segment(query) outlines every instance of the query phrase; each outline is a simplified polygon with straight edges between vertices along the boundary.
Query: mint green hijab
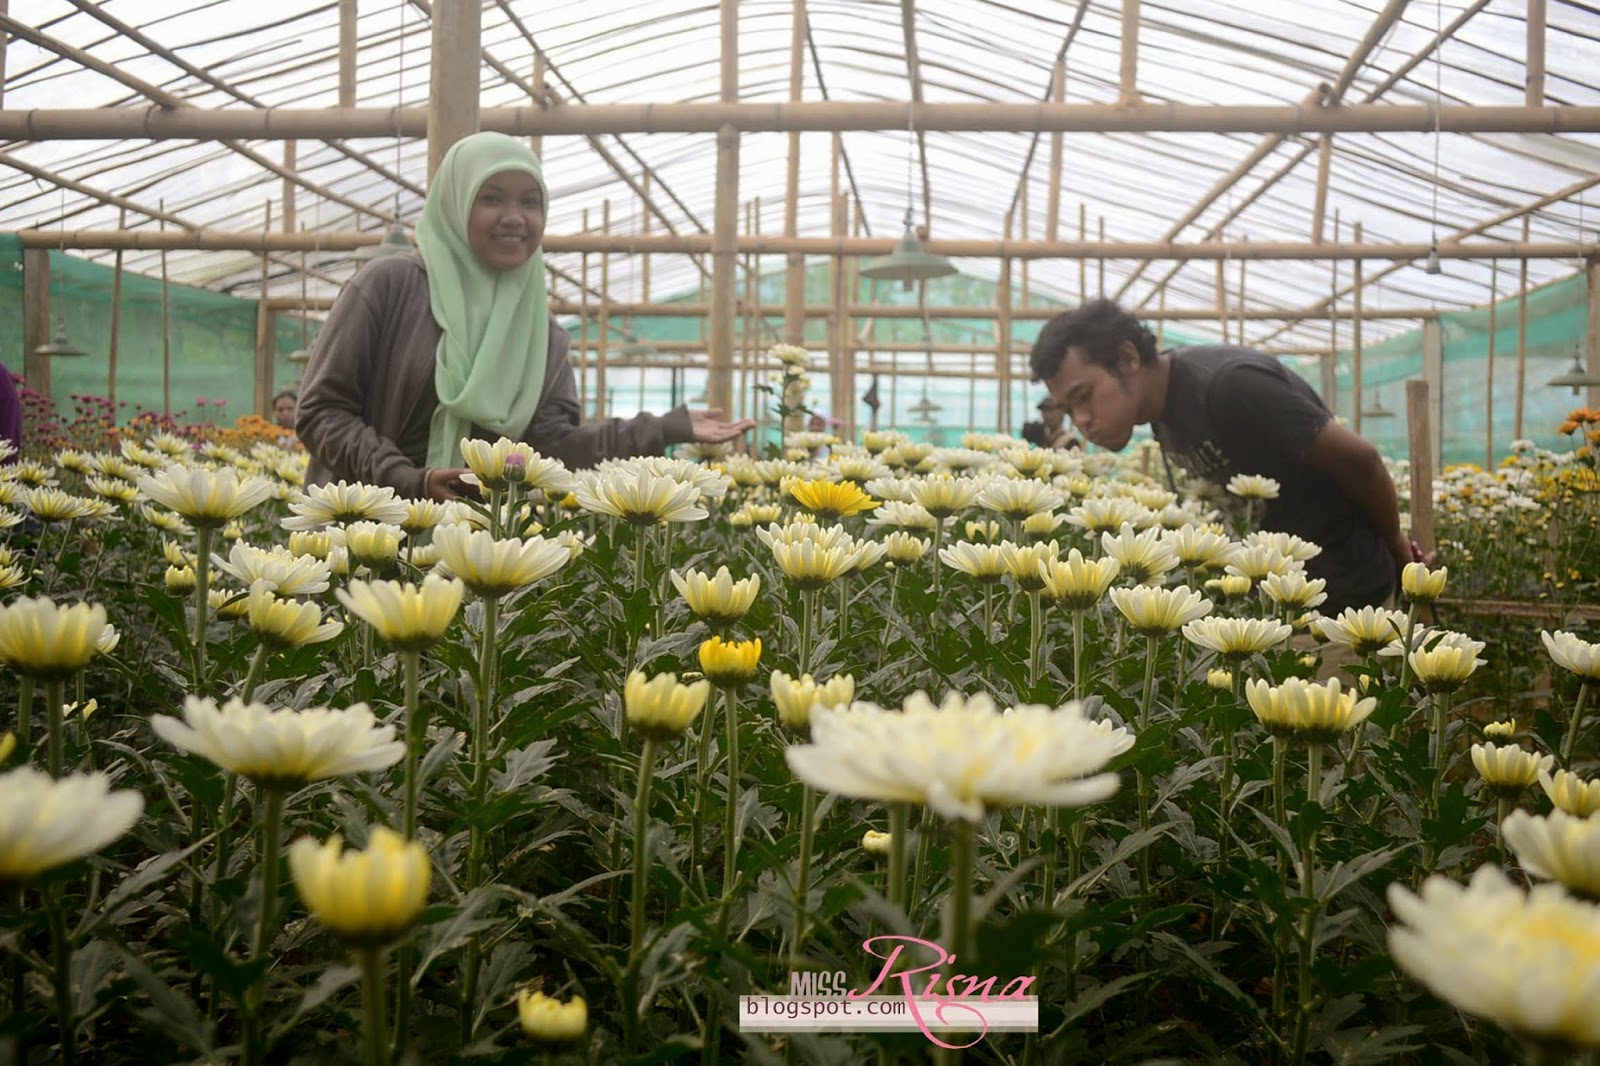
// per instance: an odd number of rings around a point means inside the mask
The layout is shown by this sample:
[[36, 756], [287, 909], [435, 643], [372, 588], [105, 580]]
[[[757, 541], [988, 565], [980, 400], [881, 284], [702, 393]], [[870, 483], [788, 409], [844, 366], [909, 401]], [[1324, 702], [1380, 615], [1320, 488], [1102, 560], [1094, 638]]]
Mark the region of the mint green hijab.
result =
[[437, 469], [463, 466], [460, 440], [474, 424], [515, 439], [529, 426], [541, 396], [548, 354], [547, 296], [541, 247], [518, 269], [498, 272], [483, 265], [469, 244], [466, 227], [480, 186], [493, 175], [508, 170], [528, 173], [538, 179], [548, 212], [548, 194], [538, 160], [522, 141], [498, 132], [479, 132], [460, 140], [449, 149], [430, 187], [417, 229], [417, 243], [427, 268], [432, 315], [443, 331], [436, 353], [435, 385], [439, 401], [430, 425], [427, 465]]

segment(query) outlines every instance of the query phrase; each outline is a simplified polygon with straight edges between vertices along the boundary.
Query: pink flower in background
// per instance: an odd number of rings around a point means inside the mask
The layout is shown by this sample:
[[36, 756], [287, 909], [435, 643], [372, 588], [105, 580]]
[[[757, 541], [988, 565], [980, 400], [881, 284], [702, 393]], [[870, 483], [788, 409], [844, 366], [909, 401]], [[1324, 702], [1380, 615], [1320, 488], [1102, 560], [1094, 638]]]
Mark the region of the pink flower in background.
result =
[[197, 397], [195, 402], [197, 406], [202, 407], [206, 406], [209, 402], [207, 398], [203, 396]]
[[217, 398], [212, 401], [213, 406], [220, 408], [224, 407], [227, 402], [225, 398]]

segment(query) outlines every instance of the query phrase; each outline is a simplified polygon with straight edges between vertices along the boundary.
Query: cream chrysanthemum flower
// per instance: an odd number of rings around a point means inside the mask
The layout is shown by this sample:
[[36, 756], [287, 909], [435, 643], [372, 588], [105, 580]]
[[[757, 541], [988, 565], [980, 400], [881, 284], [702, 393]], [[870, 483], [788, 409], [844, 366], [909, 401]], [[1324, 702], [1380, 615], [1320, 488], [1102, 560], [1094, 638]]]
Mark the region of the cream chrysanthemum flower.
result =
[[860, 845], [863, 851], [871, 855], [880, 856], [887, 855], [892, 847], [893, 837], [891, 833], [869, 829], [864, 832]]
[[1325, 640], [1350, 646], [1358, 656], [1367, 656], [1385, 647], [1405, 630], [1406, 617], [1403, 612], [1370, 606], [1358, 608], [1347, 608], [1335, 618], [1320, 618], [1314, 624], [1315, 629]]
[[571, 558], [569, 549], [559, 542], [541, 537], [495, 539], [489, 531], [469, 529], [461, 524], [436, 528], [432, 541], [439, 550], [441, 562], [451, 575], [461, 578], [468, 588], [479, 596], [503, 596], [547, 577], [567, 565]]
[[1283, 531], [1255, 530], [1248, 533], [1241, 542], [1241, 548], [1245, 550], [1260, 547], [1264, 547], [1297, 563], [1304, 563], [1319, 556], [1323, 551], [1319, 545], [1295, 535]]
[[1326, 579], [1308, 579], [1303, 572], [1296, 571], [1282, 574], [1268, 574], [1260, 585], [1266, 596], [1280, 606], [1300, 611], [1315, 607], [1326, 601]]
[[1183, 525], [1165, 533], [1163, 541], [1173, 551], [1179, 566], [1189, 570], [1200, 571], [1224, 567], [1231, 561], [1239, 548], [1227, 537], [1217, 531], [1185, 521]]
[[219, 708], [214, 700], [186, 697], [182, 720], [159, 714], [150, 721], [156, 733], [170, 744], [198, 755], [265, 788], [289, 792], [319, 780], [384, 769], [397, 763], [404, 756], [405, 744], [396, 741], [394, 727], [379, 724], [363, 702], [342, 710], [318, 707], [306, 710], [274, 709], [259, 703], [246, 704], [235, 697]]
[[1275, 686], [1264, 680], [1251, 680], [1244, 683], [1247, 701], [1261, 723], [1271, 735], [1294, 738], [1309, 744], [1330, 744], [1366, 721], [1376, 707], [1376, 697], [1359, 698], [1354, 690], [1342, 690], [1340, 681], [1336, 678], [1321, 684], [1290, 678]]
[[103, 643], [114, 630], [108, 623], [105, 608], [96, 604], [79, 603], [59, 605], [49, 598], [34, 599], [25, 596], [8, 605], [0, 606], [0, 662], [25, 676], [45, 681], [63, 679], [83, 668], [98, 654], [102, 654]]
[[1573, 816], [1559, 809], [1544, 816], [1535, 816], [1519, 809], [1508, 815], [1502, 827], [1504, 838], [1525, 870], [1538, 877], [1557, 882], [1569, 890], [1591, 900], [1600, 899], [1600, 820]]
[[1483, 735], [1493, 740], [1509, 739], [1515, 736], [1517, 729], [1516, 723], [1511, 720], [1501, 720], [1487, 723], [1483, 726]]
[[910, 533], [902, 530], [897, 530], [886, 535], [882, 540], [887, 558], [898, 565], [907, 565], [920, 561], [931, 548], [931, 541], [917, 537]]
[[1137, 634], [1147, 637], [1161, 636], [1177, 631], [1190, 622], [1208, 615], [1213, 610], [1213, 603], [1189, 587], [1157, 588], [1141, 587], [1110, 589], [1109, 598]]
[[1588, 642], [1567, 631], [1550, 632], [1541, 630], [1541, 639], [1547, 652], [1556, 665], [1587, 681], [1600, 681], [1600, 644]]
[[1147, 508], [1130, 498], [1119, 496], [1102, 496], [1085, 499], [1068, 513], [1067, 521], [1091, 534], [1115, 534], [1125, 526], [1131, 526], [1136, 530], [1148, 527], [1150, 523], [1150, 514]]
[[1108, 557], [1096, 560], [1086, 560], [1078, 549], [1072, 548], [1064, 560], [1041, 563], [1040, 575], [1044, 582], [1041, 591], [1044, 597], [1070, 611], [1082, 611], [1091, 608], [1101, 600], [1118, 574], [1120, 566], [1116, 559]]
[[91, 514], [90, 501], [53, 487], [31, 487], [23, 490], [22, 503], [42, 522], [69, 522], [87, 517]]
[[1258, 583], [1273, 574], [1286, 574], [1300, 565], [1291, 556], [1280, 551], [1274, 545], [1258, 544], [1250, 547], [1241, 546], [1226, 567], [1227, 573], [1242, 576]]
[[1484, 643], [1454, 632], [1444, 632], [1437, 635], [1430, 645], [1411, 651], [1409, 658], [1410, 665], [1418, 680], [1429, 692], [1451, 692], [1459, 688], [1484, 660], [1476, 657], [1484, 648]]
[[341, 838], [336, 835], [323, 845], [308, 837], [298, 839], [289, 847], [289, 863], [297, 892], [318, 921], [340, 939], [355, 947], [382, 946], [400, 938], [414, 925], [427, 903], [432, 872], [426, 848], [419, 841], [409, 841], [383, 825], [373, 828], [366, 851], [343, 851]]
[[240, 542], [232, 545], [226, 559], [213, 553], [211, 561], [218, 571], [229, 575], [247, 588], [263, 580], [278, 596], [291, 597], [323, 593], [328, 590], [330, 574], [327, 562], [305, 555], [300, 555], [279, 546], [260, 548]]
[[290, 553], [296, 556], [307, 556], [318, 561], [326, 562], [335, 546], [342, 546], [342, 530], [319, 529], [321, 530], [294, 531], [290, 533], [287, 546]]
[[807, 589], [821, 588], [853, 570], [855, 566], [854, 544], [849, 537], [833, 540], [802, 538], [791, 540], [774, 540], [771, 545], [774, 561], [786, 578], [798, 588]]
[[588, 1013], [586, 1001], [580, 996], [574, 996], [570, 1001], [563, 1002], [538, 991], [525, 990], [518, 993], [516, 1001], [519, 1024], [525, 1035], [541, 1043], [555, 1045], [571, 1044], [581, 1039], [587, 1031]]
[[256, 581], [245, 597], [245, 617], [250, 628], [264, 643], [276, 648], [293, 648], [332, 640], [344, 630], [343, 623], [335, 621], [323, 622], [320, 604], [315, 602], [281, 598], [273, 593], [267, 581]]
[[693, 613], [713, 623], [727, 623], [743, 617], [750, 609], [760, 589], [760, 575], [735, 580], [725, 565], [719, 567], [715, 574], [710, 576], [697, 569], [691, 569], [681, 574], [674, 569], [670, 573], [672, 582]]
[[999, 545], [974, 543], [962, 541], [940, 549], [939, 558], [946, 566], [966, 574], [983, 583], [998, 582], [1007, 572], [1005, 557]]
[[631, 728], [648, 738], [663, 741], [675, 738], [688, 728], [704, 709], [712, 684], [705, 679], [686, 685], [679, 683], [675, 674], [667, 673], [650, 677], [637, 670], [630, 673], [625, 683], [624, 694], [625, 716]]
[[1277, 498], [1280, 491], [1280, 484], [1274, 479], [1260, 475], [1250, 474], [1235, 474], [1229, 481], [1226, 487], [1228, 492], [1241, 498], [1252, 500], [1268, 500]]
[[461, 438], [460, 445], [463, 460], [470, 469], [479, 484], [492, 491], [502, 491], [514, 484], [521, 485], [525, 480], [528, 467], [540, 458], [530, 444], [502, 437], [493, 442], [471, 438]]
[[935, 518], [941, 520], [958, 514], [972, 507], [982, 487], [979, 482], [971, 478], [959, 478], [946, 475], [934, 475], [912, 482], [910, 489], [912, 501], [921, 506]]
[[880, 505], [868, 520], [868, 525], [874, 527], [886, 527], [903, 530], [913, 530], [932, 531], [936, 529], [938, 521], [927, 509], [916, 503], [897, 500], [890, 500]]
[[0, 479], [31, 487], [43, 487], [56, 485], [58, 481], [52, 469], [44, 464], [34, 460], [23, 460], [0, 469]]
[[1465, 888], [1435, 874], [1424, 883], [1419, 897], [1399, 883], [1391, 884], [1387, 898], [1398, 922], [1389, 929], [1390, 952], [1399, 966], [1452, 1006], [1490, 1020], [1524, 1039], [1582, 1047], [1600, 1047], [1600, 1013], [1593, 1008], [1600, 981], [1600, 907], [1571, 898], [1556, 884], [1537, 885], [1528, 893], [1513, 885], [1497, 867], [1483, 866]]
[[343, 529], [344, 543], [352, 565], [364, 566], [375, 572], [385, 572], [391, 570], [398, 564], [402, 539], [406, 536], [400, 525], [377, 522], [359, 521], [346, 524]]
[[1042, 481], [1035, 480], [991, 479], [980, 492], [977, 498], [979, 506], [1020, 520], [1036, 513], [1054, 512], [1064, 502], [1061, 494]]
[[1565, 770], [1558, 770], [1552, 775], [1548, 770], [1541, 770], [1538, 777], [1541, 786], [1556, 808], [1577, 817], [1586, 818], [1600, 810], [1600, 781], [1587, 781], [1575, 773]]
[[1062, 525], [1068, 524], [1068, 515], [1061, 513], [1040, 512], [1027, 516], [1022, 523], [1022, 531], [1026, 536], [1038, 538], [1054, 537]]
[[309, 486], [289, 502], [290, 517], [283, 520], [281, 526], [288, 531], [316, 530], [331, 525], [362, 521], [398, 524], [405, 520], [408, 509], [406, 501], [398, 497], [393, 488], [340, 481], [334, 484]]
[[780, 725], [800, 731], [809, 728], [813, 708], [819, 706], [831, 709], [848, 707], [854, 699], [855, 686], [853, 676], [846, 674], [836, 675], [821, 685], [808, 673], [795, 678], [782, 671], [774, 670], [770, 676], [769, 685]]
[[1486, 787], [1498, 797], [1513, 798], [1521, 795], [1537, 781], [1541, 772], [1548, 772], [1554, 763], [1554, 755], [1540, 756], [1514, 745], [1497, 745], [1490, 743], [1474, 744], [1471, 750], [1472, 761]]
[[664, 523], [698, 521], [708, 517], [708, 511], [700, 504], [701, 492], [697, 485], [653, 472], [642, 466], [635, 469], [613, 468], [603, 473], [592, 473], [575, 481], [573, 491], [584, 510], [613, 517], [635, 526], [648, 526]]
[[1224, 691], [1230, 691], [1233, 683], [1233, 672], [1224, 668], [1214, 668], [1207, 671], [1206, 678], [1206, 684], [1212, 689]]
[[1271, 649], [1289, 638], [1292, 632], [1292, 626], [1275, 620], [1207, 617], [1186, 624], [1182, 630], [1185, 637], [1193, 643], [1211, 650], [1227, 659], [1240, 659]]
[[442, 503], [429, 499], [416, 499], [407, 501], [407, 512], [405, 518], [399, 523], [402, 530], [409, 536], [428, 531], [436, 527], [439, 523], [443, 513]]
[[456, 617], [465, 593], [465, 585], [458, 579], [446, 579], [434, 574], [427, 574], [419, 585], [392, 581], [351, 581], [348, 587], [336, 590], [336, 597], [349, 611], [370, 625], [384, 642], [402, 651], [418, 651], [440, 640]]
[[273, 484], [266, 479], [253, 477], [240, 478], [230, 467], [214, 471], [199, 468], [172, 467], [138, 479], [139, 490], [147, 497], [197, 526], [216, 528], [242, 516], [272, 496]]
[[1177, 566], [1176, 552], [1163, 542], [1162, 531], [1156, 526], [1137, 532], [1133, 526], [1124, 524], [1116, 534], [1107, 531], [1101, 534], [1101, 543], [1106, 555], [1116, 560], [1120, 566], [1119, 577], [1127, 579], [1135, 584], [1158, 583], [1161, 578]]
[[138, 488], [131, 483], [119, 479], [106, 477], [89, 477], [86, 482], [86, 486], [91, 493], [100, 498], [117, 503], [126, 504], [136, 502], [139, 498]]
[[1002, 541], [999, 547], [1006, 571], [1017, 583], [1020, 588], [1026, 591], [1037, 591], [1043, 589], [1045, 582], [1041, 564], [1052, 564], [1059, 560], [1060, 546], [1057, 541], [1047, 541], [1029, 545], [1018, 545], [1009, 541]]
[[713, 636], [699, 645], [698, 658], [704, 676], [714, 684], [721, 686], [733, 686], [746, 683], [753, 679], [758, 668], [762, 647], [760, 637], [745, 641], [725, 640], [719, 636]]
[[1109, 798], [1119, 786], [1116, 774], [1102, 772], [1110, 760], [1133, 745], [1133, 735], [1124, 729], [1105, 729], [1085, 717], [1077, 703], [1054, 709], [1033, 704], [999, 711], [988, 697], [949, 693], [938, 707], [919, 691], [907, 700], [899, 713], [859, 703], [845, 710], [813, 709], [811, 743], [786, 749], [790, 769], [810, 787], [859, 799], [926, 804], [945, 818], [979, 821], [990, 810], [1019, 805], [1079, 806]]
[[1204, 583], [1205, 590], [1216, 595], [1225, 600], [1237, 600], [1249, 594], [1254, 586], [1252, 579], [1243, 575], [1230, 573], [1220, 577], [1207, 579]]
[[0, 774], [0, 883], [16, 885], [95, 852], [127, 832], [142, 814], [144, 804], [139, 792], [110, 790], [111, 779], [104, 773], [76, 774], [57, 779], [26, 765]]
[[1401, 589], [1407, 599], [1416, 603], [1434, 603], [1444, 594], [1448, 578], [1448, 566], [1430, 570], [1425, 564], [1418, 562], [1409, 562], [1403, 569], [1401, 577]]

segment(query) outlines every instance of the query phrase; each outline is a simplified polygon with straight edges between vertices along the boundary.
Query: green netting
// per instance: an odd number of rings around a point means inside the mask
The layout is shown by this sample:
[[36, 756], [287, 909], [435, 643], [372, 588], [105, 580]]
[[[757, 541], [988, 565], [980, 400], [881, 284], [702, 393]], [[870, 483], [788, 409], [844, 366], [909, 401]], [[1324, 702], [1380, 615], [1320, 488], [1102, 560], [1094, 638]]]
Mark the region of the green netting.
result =
[[[236, 417], [255, 411], [254, 362], [258, 303], [190, 286], [169, 284], [171, 412], [181, 421], [231, 423]], [[110, 267], [51, 251], [50, 260], [51, 317], [65, 316], [72, 342], [90, 354], [83, 358], [56, 358], [51, 365], [51, 393], [59, 411], [71, 416], [74, 394], [108, 395], [113, 273]], [[160, 280], [124, 271], [120, 302], [116, 392], [123, 421], [142, 410], [163, 411], [162, 297]], [[22, 315], [23, 283], [21, 241], [14, 233], [0, 233], [0, 319], [12, 325], [0, 340], [0, 362], [20, 374], [24, 369]], [[302, 345], [300, 317], [273, 314], [277, 356], [274, 369], [275, 388], [293, 385], [301, 368], [282, 357]], [[312, 321], [308, 330], [313, 337], [320, 323]]]
[[[1443, 349], [1441, 458], [1444, 463], [1497, 461], [1506, 454], [1515, 435], [1519, 297], [1512, 296], [1494, 307], [1493, 434], [1489, 435], [1488, 381], [1491, 315], [1489, 308], [1441, 313], [1439, 320]], [[1587, 279], [1582, 273], [1531, 290], [1527, 297], [1527, 328], [1522, 437], [1548, 449], [1567, 450], [1572, 442], [1558, 434], [1558, 427], [1571, 409], [1585, 405], [1584, 396], [1545, 383], [1570, 369], [1575, 356], [1582, 356], [1587, 326]], [[1423, 377], [1424, 329], [1419, 328], [1363, 349], [1363, 435], [1390, 456], [1405, 457], [1408, 445], [1403, 381]], [[1337, 358], [1339, 415], [1352, 417], [1351, 350], [1341, 349]], [[1320, 387], [1320, 371], [1314, 359], [1295, 367], [1315, 386]], [[1375, 411], [1388, 413], [1389, 417], [1371, 417]]]

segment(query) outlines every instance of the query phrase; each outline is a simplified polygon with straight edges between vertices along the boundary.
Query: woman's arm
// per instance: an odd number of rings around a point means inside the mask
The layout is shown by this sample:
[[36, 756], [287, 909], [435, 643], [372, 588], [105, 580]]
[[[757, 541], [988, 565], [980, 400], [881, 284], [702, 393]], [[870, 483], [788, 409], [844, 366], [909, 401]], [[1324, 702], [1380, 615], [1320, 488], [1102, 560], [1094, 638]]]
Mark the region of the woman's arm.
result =
[[[400, 352], [395, 351], [393, 324], [406, 293], [406, 272], [417, 270], [403, 258], [375, 261], [343, 288], [315, 342], [302, 387], [297, 414], [297, 432], [315, 461], [313, 476], [388, 486], [410, 499], [426, 495], [425, 471], [403, 453], [394, 440], [415, 397], [401, 397], [405, 382]], [[392, 327], [386, 339], [385, 325]]]

